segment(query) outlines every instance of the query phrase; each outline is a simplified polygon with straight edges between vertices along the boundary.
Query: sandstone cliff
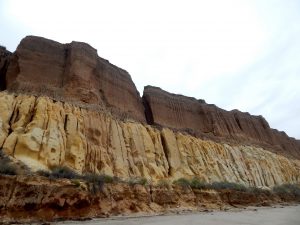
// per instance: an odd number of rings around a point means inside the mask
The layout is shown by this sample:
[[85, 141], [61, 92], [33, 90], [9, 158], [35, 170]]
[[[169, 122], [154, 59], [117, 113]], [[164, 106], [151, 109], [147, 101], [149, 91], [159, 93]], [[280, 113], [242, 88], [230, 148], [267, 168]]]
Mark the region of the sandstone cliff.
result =
[[208, 182], [219, 181], [226, 181], [242, 183], [247, 185], [264, 186], [271, 186], [284, 183], [296, 183], [300, 181], [300, 160], [293, 160], [267, 151], [263, 148], [238, 144], [224, 144], [201, 139], [166, 128], [160, 130], [151, 126], [131, 121], [121, 121], [103, 112], [94, 111], [85, 109], [65, 103], [55, 101], [47, 97], [38, 97], [23, 95], [13, 95], [1, 91], [0, 96], [0, 122], [0, 145], [5, 153], [22, 161], [34, 169], [46, 169], [60, 165], [65, 165], [74, 169], [81, 173], [86, 172], [102, 173], [125, 178], [132, 177], [145, 177], [150, 180], [156, 181], [164, 178], [175, 179], [182, 177], [192, 178], [196, 176]]
[[300, 141], [289, 137], [284, 132], [280, 132], [274, 129], [271, 129], [267, 121], [261, 116], [255, 116], [235, 110], [229, 111], [223, 110], [212, 104], [208, 104], [203, 100], [198, 100], [194, 98], [172, 94], [155, 87], [147, 86], [144, 90], [143, 100], [147, 103], [149, 110], [149, 114], [148, 119], [149, 123], [187, 131], [201, 137], [209, 138], [213, 140], [230, 141], [247, 144], [255, 144], [266, 148], [272, 151], [292, 158], [296, 158], [300, 159]]
[[13, 55], [1, 49], [0, 66], [1, 88], [7, 90], [0, 92], [0, 150], [30, 166], [33, 170], [50, 169], [59, 165], [65, 165], [81, 173], [88, 172], [103, 173], [124, 178], [133, 177], [144, 177], [153, 181], [167, 178], [172, 180], [182, 177], [190, 178], [196, 176], [208, 182], [219, 181], [227, 181], [259, 186], [271, 186], [284, 183], [297, 183], [300, 179], [300, 142], [281, 132], [271, 129], [264, 118], [235, 110], [227, 111], [193, 98], [171, 94], [158, 88], [145, 87], [143, 98], [140, 97], [128, 73], [98, 56], [96, 50], [85, 43], [75, 42], [64, 44], [38, 37], [30, 36], [23, 39]]

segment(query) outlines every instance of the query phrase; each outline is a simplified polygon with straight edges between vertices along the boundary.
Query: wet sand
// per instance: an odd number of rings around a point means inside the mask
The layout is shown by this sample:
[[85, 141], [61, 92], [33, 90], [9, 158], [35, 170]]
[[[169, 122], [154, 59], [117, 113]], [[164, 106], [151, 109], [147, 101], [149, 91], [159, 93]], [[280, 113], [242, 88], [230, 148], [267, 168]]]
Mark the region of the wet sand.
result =
[[157, 225], [197, 225], [201, 224], [206, 225], [272, 225], [300, 225], [300, 205], [295, 206], [290, 206], [271, 208], [273, 207], [263, 208], [249, 208], [245, 210], [239, 210], [231, 211], [223, 212], [225, 211], [220, 211], [201, 213], [197, 213], [181, 215], [169, 215], [145, 217], [141, 217], [127, 218], [121, 217], [105, 219], [94, 219], [90, 221], [81, 221], [77, 222], [75, 221], [61, 222], [57, 224], [70, 224], [74, 225], [78, 224], [91, 225]]

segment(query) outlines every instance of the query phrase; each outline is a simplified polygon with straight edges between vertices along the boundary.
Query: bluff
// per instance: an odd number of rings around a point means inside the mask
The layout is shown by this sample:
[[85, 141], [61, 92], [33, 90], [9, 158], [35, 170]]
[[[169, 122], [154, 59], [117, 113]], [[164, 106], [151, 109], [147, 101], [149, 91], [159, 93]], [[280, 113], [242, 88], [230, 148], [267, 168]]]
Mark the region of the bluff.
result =
[[189, 178], [198, 177], [208, 182], [221, 181], [227, 181], [256, 186], [271, 186], [284, 183], [300, 183], [300, 160], [288, 158], [268, 151], [264, 148], [240, 144], [219, 143], [209, 140], [205, 140], [167, 128], [160, 129], [133, 121], [122, 121], [106, 113], [82, 108], [71, 104], [52, 100], [48, 97], [37, 97], [19, 94], [18, 97], [3, 91], [0, 95], [0, 125], [0, 146], [5, 153], [23, 162], [34, 170], [47, 169], [62, 165], [67, 166], [81, 173], [93, 172], [99, 174], [105, 174], [122, 178], [137, 177], [144, 177], [155, 182], [164, 179], [177, 179], [183, 177]]
[[8, 65], [9, 61], [9, 58], [11, 54], [9, 51], [7, 51], [5, 47], [0, 46], [0, 91], [5, 90], [6, 86], [5, 78]]
[[127, 178], [132, 177], [145, 177], [150, 180], [189, 178], [196, 176], [208, 182], [227, 181], [257, 186], [271, 186], [284, 183], [298, 183], [300, 179], [300, 142], [279, 131], [271, 129], [266, 120], [261, 116], [255, 116], [235, 110], [231, 111], [223, 110], [202, 100], [169, 93], [158, 88], [147, 86], [141, 98], [129, 74], [125, 71], [111, 64], [106, 60], [99, 57], [96, 50], [87, 44], [79, 42], [63, 44], [40, 37], [28, 36], [23, 39], [14, 54], [1, 50], [0, 73], [2, 93], [0, 91], [0, 149], [8, 155], [23, 162], [33, 170], [47, 170], [57, 166], [67, 166], [81, 173], [91, 172]]
[[220, 141], [227, 141], [236, 143], [253, 144], [267, 148], [271, 151], [294, 158], [300, 158], [300, 141], [290, 137], [284, 132], [279, 132], [278, 130], [270, 128], [268, 122], [261, 116], [255, 116], [235, 110], [229, 111], [224, 110], [212, 104], [208, 104], [203, 100], [198, 100], [194, 98], [169, 93], [159, 88], [150, 86], [145, 86], [143, 99], [147, 106], [148, 110], [148, 123], [178, 129], [176, 130], [186, 131], [200, 137]]
[[129, 186], [125, 183], [108, 183], [104, 185], [102, 191], [96, 193], [90, 191], [92, 185], [81, 182], [76, 186], [71, 180], [62, 179], [52, 180], [37, 176], [19, 176], [17, 177], [0, 175], [0, 219], [3, 224], [41, 224], [47, 222], [47, 223], [65, 220], [76, 221], [72, 223], [85, 223], [80, 221], [95, 218], [120, 215], [125, 216], [134, 214], [139, 216], [147, 214], [153, 215], [170, 213], [195, 212], [207, 212], [211, 210], [222, 210], [227, 211], [231, 209], [237, 210], [237, 208], [242, 209], [248, 206], [266, 206], [283, 204], [298, 204], [300, 200], [300, 196], [293, 196], [293, 194], [276, 194], [264, 191], [249, 192], [245, 192], [229, 190], [205, 190], [193, 189], [177, 186], [170, 187], [134, 185]]
[[6, 84], [7, 90], [17, 93], [29, 93], [35, 95], [41, 95], [48, 96], [57, 100], [67, 101], [96, 108], [104, 108], [113, 112], [121, 117], [129, 116], [139, 121], [144, 121], [144, 112], [142, 103], [137, 90], [130, 76], [126, 71], [111, 64], [106, 60], [99, 57], [96, 50], [86, 43], [78, 42], [73, 42], [69, 44], [61, 44], [57, 42], [42, 38], [33, 36], [28, 36], [23, 39], [16, 50], [11, 57], [6, 76]]

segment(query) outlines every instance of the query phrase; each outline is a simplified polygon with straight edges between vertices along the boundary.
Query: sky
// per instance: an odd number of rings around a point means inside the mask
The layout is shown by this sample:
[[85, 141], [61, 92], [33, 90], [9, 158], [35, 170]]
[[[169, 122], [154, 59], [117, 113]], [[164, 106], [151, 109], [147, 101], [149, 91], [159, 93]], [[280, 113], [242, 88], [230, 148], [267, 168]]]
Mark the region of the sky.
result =
[[300, 4], [300, 0], [194, 0], [153, 0], [149, 1], [139, 0], [112, 0], [108, 1], [96, 0], [79, 1], [75, 0], [0, 0], [0, 44], [6, 46], [8, 50], [14, 51], [21, 39], [27, 35], [37, 35], [65, 43], [76, 41], [86, 42], [98, 50], [98, 55], [107, 59], [112, 63], [128, 71], [141, 94], [145, 85], [157, 86], [167, 91], [205, 100], [227, 110], [237, 109], [256, 115], [264, 115], [271, 127], [284, 131], [289, 135], [300, 140]]

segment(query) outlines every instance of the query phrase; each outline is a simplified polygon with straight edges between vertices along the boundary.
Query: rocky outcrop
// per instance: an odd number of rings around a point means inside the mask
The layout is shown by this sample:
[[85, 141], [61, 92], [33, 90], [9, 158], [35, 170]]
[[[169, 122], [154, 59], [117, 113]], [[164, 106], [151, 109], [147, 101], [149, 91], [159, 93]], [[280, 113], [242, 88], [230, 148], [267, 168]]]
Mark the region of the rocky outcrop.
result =
[[143, 100], [147, 105], [149, 109], [147, 118], [151, 124], [160, 125], [165, 127], [174, 128], [182, 131], [186, 131], [200, 137], [220, 141], [259, 145], [277, 153], [290, 157], [300, 159], [300, 141], [289, 137], [283, 132], [271, 129], [267, 121], [261, 116], [255, 116], [235, 110], [229, 111], [223, 110], [212, 104], [208, 104], [203, 100], [198, 100], [194, 98], [172, 94], [155, 87], [147, 86], [144, 90]]
[[38, 97], [23, 95], [13, 95], [1, 91], [0, 96], [0, 127], [0, 146], [6, 154], [22, 161], [34, 170], [47, 169], [60, 165], [67, 166], [81, 173], [86, 172], [92, 172], [125, 178], [132, 177], [144, 177], [154, 182], [165, 178], [173, 180], [182, 177], [192, 178], [196, 176], [208, 182], [219, 181], [228, 181], [257, 186], [271, 186], [284, 183], [296, 183], [300, 181], [300, 160], [291, 159], [269, 152], [262, 148], [248, 145], [218, 143], [178, 132], [165, 128], [161, 129], [131, 121], [122, 121], [114, 118], [106, 113], [82, 108], [66, 103], [55, 101], [47, 97]]
[[69, 44], [63, 44], [40, 37], [28, 36], [22, 40], [17, 49], [12, 56], [6, 76], [6, 86], [9, 91], [17, 93], [30, 93], [30, 94], [46, 96], [59, 100], [72, 102], [81, 105], [87, 105], [91, 108], [98, 108], [107, 110], [112, 112], [120, 118], [129, 117], [141, 122], [145, 121], [143, 106], [138, 92], [130, 76], [126, 71], [111, 64], [106, 60], [99, 57], [96, 50], [87, 44], [79, 42], [73, 42]]
[[300, 159], [300, 141], [289, 137], [284, 133], [270, 128], [266, 120], [261, 116], [253, 116], [247, 113], [243, 113], [237, 110], [228, 111], [221, 109], [214, 105], [205, 103], [205, 101], [184, 96], [171, 94], [158, 88], [149, 86], [145, 87], [143, 98], [141, 98], [130, 76], [126, 71], [111, 64], [106, 60], [99, 57], [96, 50], [86, 43], [74, 42], [67, 44], [63, 44], [40, 37], [29, 36], [24, 38], [12, 56], [4, 48], [0, 48], [0, 90], [6, 89], [13, 93], [25, 93], [37, 96], [47, 96], [57, 101], [65, 102], [88, 109], [104, 112], [122, 120], [131, 119], [139, 122], [166, 127], [173, 129], [187, 132], [195, 136], [223, 143], [230, 143], [259, 146], [273, 152], [292, 158]]
[[230, 190], [202, 190], [172, 186], [168, 187], [160, 186], [155, 186], [129, 185], [125, 183], [116, 183], [106, 184], [100, 189], [92, 191], [91, 184], [80, 181], [72, 181], [64, 179], [52, 180], [37, 176], [0, 176], [0, 223], [26, 223], [46, 221], [65, 220], [76, 220], [89, 219], [95, 217], [108, 217], [111, 215], [128, 215], [136, 212], [139, 216], [147, 214], [193, 212], [191, 211], [227, 210], [234, 208], [243, 208], [246, 206], [266, 206], [274, 204], [279, 204], [284, 202], [299, 203], [300, 199], [292, 195], [285, 195], [281, 196], [268, 192], [261, 191], [257, 192], [245, 192]]
[[0, 46], [0, 91], [5, 90], [6, 88], [6, 82], [5, 77], [7, 69], [9, 62], [9, 58], [11, 54], [9, 51], [7, 51], [5, 47]]
[[[172, 181], [182, 177], [190, 179], [195, 177], [208, 183], [224, 181], [265, 188], [286, 183], [300, 184], [300, 141], [289, 137], [284, 133], [270, 128], [266, 120], [261, 116], [255, 116], [235, 110], [227, 111], [193, 98], [171, 94], [158, 88], [147, 86], [141, 98], [129, 74], [98, 56], [96, 50], [87, 44], [79, 42], [64, 44], [38, 37], [28, 36], [22, 40], [16, 51], [12, 54], [0, 46], [0, 146], [1, 156], [8, 155], [11, 160], [8, 166], [15, 166], [18, 176], [0, 176], [0, 222], [10, 221], [23, 222], [35, 220], [71, 219], [113, 215], [136, 212], [162, 212], [167, 208], [184, 207], [221, 209], [230, 205], [257, 205], [296, 200], [291, 196], [275, 196], [270, 192], [266, 193], [262, 191], [254, 192], [199, 190], [169, 185]], [[36, 170], [49, 170], [58, 166], [64, 166], [72, 169], [81, 174], [92, 173], [109, 175], [118, 177], [123, 182], [110, 184], [95, 192], [95, 187], [77, 176], [77, 180], [60, 179], [56, 180], [37, 176]], [[129, 185], [123, 181], [145, 177], [151, 186]], [[166, 181], [169, 186], [153, 186], [161, 181]]]
[[87, 44], [78, 42], [63, 44], [39, 37], [29, 36], [22, 40], [16, 51], [12, 55], [4, 49], [0, 49], [1, 88], [7, 90], [0, 92], [0, 148], [7, 154], [23, 162], [34, 170], [49, 169], [61, 165], [72, 168], [80, 173], [90, 172], [107, 174], [124, 178], [133, 177], [144, 177], [155, 182], [161, 179], [176, 179], [182, 177], [192, 178], [196, 176], [208, 182], [219, 181], [228, 181], [257, 186], [271, 186], [284, 183], [297, 183], [300, 179], [300, 142], [291, 138], [284, 133], [271, 129], [263, 116], [255, 116], [235, 110], [227, 111], [193, 98], [171, 94], [160, 89], [147, 86], [141, 99], [128, 73], [98, 56], [96, 50]]

